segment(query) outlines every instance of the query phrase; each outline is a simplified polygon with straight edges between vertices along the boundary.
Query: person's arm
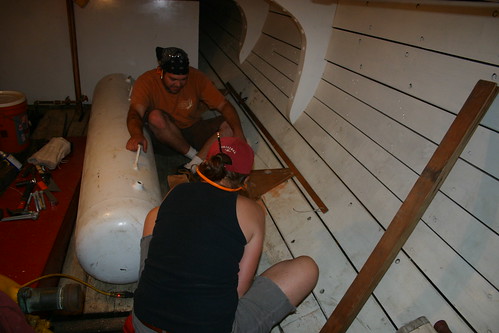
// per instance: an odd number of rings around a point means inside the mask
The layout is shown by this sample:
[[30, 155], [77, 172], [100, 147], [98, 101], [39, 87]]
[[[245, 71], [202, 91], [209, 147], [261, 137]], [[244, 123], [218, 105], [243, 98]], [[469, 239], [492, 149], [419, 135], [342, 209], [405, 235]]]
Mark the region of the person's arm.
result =
[[152, 208], [151, 210], [147, 215], [145, 219], [143, 230], [143, 234], [142, 237], [145, 237], [150, 235], [154, 232], [153, 231], [156, 221], [159, 209], [159, 206]]
[[239, 264], [238, 285], [237, 289], [239, 297], [243, 296], [251, 286], [259, 261], [262, 250], [265, 230], [265, 215], [263, 209], [254, 201], [246, 197], [240, 196], [238, 198], [236, 207], [238, 220], [242, 230], [246, 237], [247, 241], [242, 258]]
[[142, 105], [138, 104], [131, 104], [128, 111], [127, 120], [127, 128], [129, 132], [130, 137], [126, 145], [126, 149], [133, 151], [137, 151], [139, 143], [143, 148], [144, 152], [147, 152], [147, 148], [148, 142], [144, 135], [143, 131], [143, 127], [144, 123], [142, 118], [145, 113], [146, 108]]
[[235, 137], [238, 137], [245, 141], [246, 140], [238, 114], [234, 107], [229, 101], [225, 100], [220, 107], [217, 108], [218, 110], [223, 116], [231, 128]]

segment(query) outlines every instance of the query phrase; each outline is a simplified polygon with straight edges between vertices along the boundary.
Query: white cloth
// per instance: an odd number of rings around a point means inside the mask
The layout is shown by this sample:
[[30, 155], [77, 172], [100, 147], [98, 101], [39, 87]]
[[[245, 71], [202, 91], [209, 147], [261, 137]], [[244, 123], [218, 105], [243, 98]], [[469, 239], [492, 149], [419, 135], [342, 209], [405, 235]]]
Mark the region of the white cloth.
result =
[[56, 168], [63, 158], [69, 154], [71, 150], [71, 146], [70, 142], [65, 139], [61, 137], [53, 137], [48, 143], [30, 157], [28, 158], [28, 162], [35, 165], [42, 165], [52, 170]]

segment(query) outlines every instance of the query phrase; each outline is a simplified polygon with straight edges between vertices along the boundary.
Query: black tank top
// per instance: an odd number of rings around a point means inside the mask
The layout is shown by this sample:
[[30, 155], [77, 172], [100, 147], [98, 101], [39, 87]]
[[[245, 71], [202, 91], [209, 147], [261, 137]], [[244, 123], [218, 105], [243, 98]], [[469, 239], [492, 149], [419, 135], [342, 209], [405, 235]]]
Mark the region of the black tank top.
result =
[[144, 269], [134, 296], [134, 310], [137, 317], [143, 321], [173, 333], [191, 332], [230, 332], [238, 302], [237, 290], [239, 263], [242, 257], [246, 240], [237, 220], [236, 209], [237, 193], [224, 191], [205, 183], [184, 183], [176, 186], [165, 199], [160, 207]]

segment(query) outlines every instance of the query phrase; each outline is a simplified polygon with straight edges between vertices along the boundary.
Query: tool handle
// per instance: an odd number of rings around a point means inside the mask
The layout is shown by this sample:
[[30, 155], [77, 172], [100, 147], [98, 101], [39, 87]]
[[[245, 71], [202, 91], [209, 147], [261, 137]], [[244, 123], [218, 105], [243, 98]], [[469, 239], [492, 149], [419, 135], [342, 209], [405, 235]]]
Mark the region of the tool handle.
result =
[[138, 170], [138, 164], [141, 150], [142, 146], [143, 145], [139, 144], [138, 147], [135, 159], [133, 166], [133, 168], [134, 170]]
[[26, 185], [23, 195], [22, 194], [20, 202], [17, 208], [19, 210], [24, 210], [24, 208], [25, 208], [31, 192], [32, 192], [36, 183], [32, 182], [31, 182]]
[[51, 206], [56, 206], [58, 203], [58, 199], [47, 189], [43, 190], [43, 191], [49, 200]]

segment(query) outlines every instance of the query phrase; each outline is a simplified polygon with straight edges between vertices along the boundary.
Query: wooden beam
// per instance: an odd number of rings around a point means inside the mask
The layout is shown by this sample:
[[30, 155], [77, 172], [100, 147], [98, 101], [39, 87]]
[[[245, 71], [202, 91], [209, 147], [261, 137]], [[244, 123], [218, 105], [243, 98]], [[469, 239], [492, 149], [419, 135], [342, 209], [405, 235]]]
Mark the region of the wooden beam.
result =
[[354, 280], [320, 332], [321, 333], [333, 333], [346, 332], [379, 282], [382, 278], [406, 241], [409, 237], [450, 171], [497, 94], [497, 85], [493, 82], [480, 80], [476, 85], [430, 160], [385, 232], [357, 276]]

